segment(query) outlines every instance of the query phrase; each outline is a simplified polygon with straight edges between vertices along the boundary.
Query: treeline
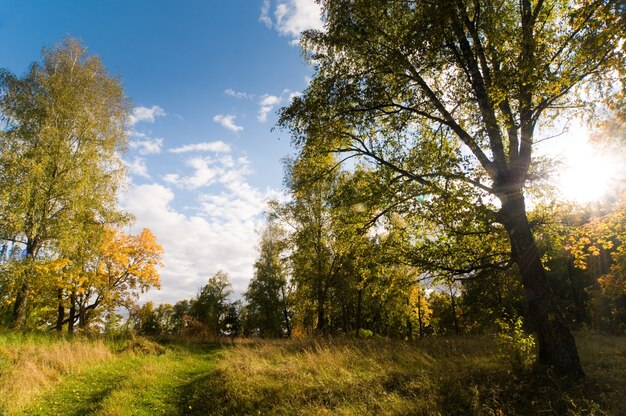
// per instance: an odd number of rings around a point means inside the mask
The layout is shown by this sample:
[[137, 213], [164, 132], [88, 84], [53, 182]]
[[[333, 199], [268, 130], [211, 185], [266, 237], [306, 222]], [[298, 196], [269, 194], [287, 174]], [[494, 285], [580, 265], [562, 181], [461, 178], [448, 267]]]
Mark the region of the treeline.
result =
[[[272, 204], [265, 227], [260, 236], [254, 274], [242, 299], [232, 302], [232, 288], [225, 273], [219, 272], [202, 288], [195, 299], [155, 306], [151, 302], [131, 312], [131, 326], [138, 332], [150, 335], [169, 334], [214, 338], [238, 336], [271, 338], [334, 335], [362, 337], [379, 336], [409, 340], [431, 335], [476, 334], [512, 327], [521, 317], [527, 331], [533, 331], [517, 269], [510, 256], [502, 230], [493, 230], [490, 237], [472, 232], [477, 225], [468, 221], [466, 231], [451, 236], [441, 232], [442, 217], [436, 217], [437, 225], [421, 214], [419, 220], [397, 208], [384, 210], [384, 188], [375, 185], [382, 177], [364, 165], [350, 170], [339, 170], [333, 157], [318, 155], [312, 160], [302, 156], [289, 165], [290, 202]], [[622, 334], [626, 327], [626, 297], [624, 293], [624, 255], [626, 200], [622, 194], [621, 199], [609, 201], [594, 208], [565, 205], [560, 208], [537, 206], [532, 212], [533, 226], [552, 290], [569, 326], [574, 329], [592, 329]], [[450, 214], [458, 221], [458, 211]]]
[[0, 322], [15, 328], [53, 328], [72, 332], [76, 325], [83, 329], [99, 327], [118, 307], [131, 307], [139, 293], [159, 284], [158, 267], [163, 250], [148, 229], [137, 235], [129, 235], [121, 231], [132, 218], [117, 207], [118, 190], [124, 179], [125, 169], [120, 156], [126, 147], [129, 105], [119, 80], [107, 73], [99, 58], [87, 54], [80, 42], [69, 38], [53, 48], [44, 50], [40, 61], [33, 63], [22, 77], [5, 70], [0, 71], [0, 253]]

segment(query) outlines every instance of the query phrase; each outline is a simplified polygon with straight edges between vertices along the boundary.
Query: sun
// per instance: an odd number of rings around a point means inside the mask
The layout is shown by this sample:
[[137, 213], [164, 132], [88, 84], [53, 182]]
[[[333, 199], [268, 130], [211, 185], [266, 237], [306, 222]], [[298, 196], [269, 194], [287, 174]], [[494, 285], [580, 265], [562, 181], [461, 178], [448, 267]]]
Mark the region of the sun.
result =
[[564, 143], [565, 147], [559, 152], [559, 157], [563, 163], [563, 168], [558, 174], [556, 179], [557, 189], [563, 199], [579, 203], [586, 203], [597, 201], [610, 194], [624, 169], [623, 162], [620, 162], [618, 155], [604, 153], [596, 146], [592, 145], [589, 141], [589, 131], [583, 126], [577, 126], [577, 128], [569, 133]]

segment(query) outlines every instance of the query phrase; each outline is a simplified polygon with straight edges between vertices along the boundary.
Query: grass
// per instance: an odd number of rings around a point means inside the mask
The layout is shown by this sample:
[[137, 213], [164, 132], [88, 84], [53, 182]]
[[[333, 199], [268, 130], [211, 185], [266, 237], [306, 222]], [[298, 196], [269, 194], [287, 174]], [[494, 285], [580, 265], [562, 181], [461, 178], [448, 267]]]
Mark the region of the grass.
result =
[[580, 351], [589, 378], [580, 384], [559, 379], [549, 372], [538, 368], [517, 371], [497, 353], [492, 340], [486, 337], [428, 338], [417, 344], [377, 340], [353, 341], [349, 340], [263, 341], [234, 346], [217, 365], [214, 376], [204, 381], [205, 402], [200, 395], [196, 408], [201, 409], [212, 403], [216, 415], [246, 414], [304, 415], [315, 414], [352, 415], [522, 415], [536, 414], [549, 415], [626, 415], [626, 408], [620, 397], [626, 369], [626, 345], [624, 338], [589, 335], [580, 335]]
[[144, 339], [112, 342], [78, 337], [65, 339], [43, 334], [24, 335], [17, 333], [0, 333], [0, 415], [122, 415], [172, 415], [189, 413], [189, 392], [198, 379], [210, 374], [215, 363], [219, 348], [213, 346], [191, 345], [175, 345], [163, 346]]
[[583, 383], [571, 383], [558, 379], [549, 372], [533, 369], [518, 371], [497, 354], [492, 339], [484, 337], [428, 338], [414, 344], [378, 339], [363, 340], [337, 339], [254, 341], [242, 341], [227, 347], [209, 346], [176, 342], [161, 345], [142, 339], [114, 343], [81, 338], [59, 339], [46, 335], [0, 334], [0, 415], [240, 415], [256, 414], [281, 415], [439, 415], [626, 415], [626, 406], [620, 395], [626, 377], [626, 338], [584, 334], [577, 337], [582, 360], [588, 376]]

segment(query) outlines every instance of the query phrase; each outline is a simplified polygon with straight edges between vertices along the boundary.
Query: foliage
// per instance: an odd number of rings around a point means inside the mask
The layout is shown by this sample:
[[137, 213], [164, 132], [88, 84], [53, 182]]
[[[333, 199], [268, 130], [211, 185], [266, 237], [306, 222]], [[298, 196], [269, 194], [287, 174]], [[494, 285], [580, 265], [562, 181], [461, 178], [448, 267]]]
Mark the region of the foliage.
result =
[[626, 208], [626, 193], [622, 192], [619, 200], [614, 203], [609, 212], [603, 215], [592, 217], [589, 222], [576, 230], [570, 235], [568, 247], [574, 258], [577, 267], [584, 270], [590, 268], [591, 273], [597, 278], [599, 289], [598, 297], [595, 302], [604, 303], [606, 311], [600, 313], [598, 326], [604, 329], [615, 331], [626, 331]]
[[[121, 224], [128, 218], [116, 208], [117, 192], [123, 176], [123, 164], [118, 155], [126, 146], [126, 123], [129, 107], [119, 80], [110, 76], [98, 58], [87, 55], [85, 47], [75, 40], [68, 39], [51, 49], [44, 49], [41, 61], [32, 64], [22, 79], [4, 70], [0, 73], [0, 114], [3, 124], [0, 137], [0, 241], [22, 258], [54, 260], [58, 257], [69, 257], [97, 242], [102, 233], [102, 224]], [[29, 295], [32, 289], [35, 270], [25, 269], [22, 274], [13, 277], [21, 282], [14, 293], [12, 320], [15, 326], [21, 326], [26, 322]]]
[[279, 225], [270, 220], [264, 230], [259, 243], [259, 257], [254, 265], [255, 273], [249, 284], [245, 294], [246, 306], [245, 332], [263, 337], [281, 337], [285, 335], [289, 336], [291, 331], [290, 313], [288, 303], [288, 287], [284, 254], [286, 249], [285, 232]]
[[208, 280], [207, 284], [201, 288], [198, 295], [194, 300], [190, 307], [190, 316], [196, 319], [203, 324], [210, 335], [215, 338], [219, 338], [228, 331], [226, 318], [228, 318], [230, 305], [228, 299], [232, 292], [232, 285], [230, 284], [228, 274], [220, 270]]
[[295, 144], [306, 152], [329, 152], [369, 162], [376, 167], [381, 177], [391, 177], [388, 201], [415, 215], [408, 219], [418, 226], [422, 215], [431, 226], [422, 231], [411, 264], [450, 275], [476, 274], [483, 270], [509, 267], [512, 259], [518, 270], [527, 296], [529, 315], [538, 334], [539, 359], [576, 378], [583, 376], [573, 338], [551, 292], [527, 213], [525, 191], [537, 167], [533, 151], [536, 129], [568, 114], [566, 108], [593, 108], [604, 92], [610, 95], [625, 61], [622, 24], [623, 12], [619, 1], [585, 2], [574, 8], [569, 1], [481, 1], [408, 2], [359, 0], [321, 0], [325, 16], [325, 30], [306, 32], [302, 42], [304, 53], [315, 63], [316, 73], [307, 90], [282, 111], [280, 123], [292, 131]]
[[512, 365], [513, 371], [523, 371], [529, 368], [535, 361], [535, 348], [536, 346], [534, 338], [526, 333], [523, 328], [523, 322], [521, 317], [509, 318], [495, 320], [499, 330], [496, 336], [496, 342], [499, 354]]

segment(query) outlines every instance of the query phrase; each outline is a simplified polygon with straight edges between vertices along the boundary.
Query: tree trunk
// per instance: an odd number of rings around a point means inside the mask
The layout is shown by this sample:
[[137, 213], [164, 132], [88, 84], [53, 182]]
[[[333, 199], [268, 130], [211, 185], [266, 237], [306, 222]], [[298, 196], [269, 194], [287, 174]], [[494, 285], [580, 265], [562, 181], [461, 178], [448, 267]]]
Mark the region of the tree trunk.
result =
[[62, 330], [65, 317], [65, 309], [62, 301], [63, 299], [63, 290], [59, 288], [58, 293], [58, 304], [57, 321], [55, 326], [55, 330], [61, 332]]
[[26, 322], [28, 297], [30, 289], [29, 273], [31, 264], [30, 262], [34, 257], [36, 253], [36, 246], [37, 248], [36, 240], [29, 238], [26, 247], [25, 259], [28, 261], [28, 266], [22, 271], [24, 280], [16, 295], [11, 321], [11, 327], [17, 329], [22, 328]]
[[323, 290], [320, 285], [317, 290], [317, 321], [316, 330], [319, 335], [323, 334], [325, 327], [325, 295]]
[[357, 338], [359, 337], [361, 326], [362, 328], [362, 295], [363, 289], [359, 287], [358, 292], [357, 304], [356, 319], [356, 323], [355, 334]]
[[422, 318], [421, 299], [421, 294], [418, 287], [418, 297], [417, 308], [418, 316], [419, 334], [419, 338], [423, 338], [424, 335]]
[[287, 332], [287, 337], [291, 337], [291, 334], [292, 330], [288, 312], [288, 308], [287, 299], [284, 286], [282, 288], [281, 286], [281, 291], [283, 303], [283, 314], [285, 322], [285, 324]]
[[71, 305], [69, 310], [68, 325], [68, 333], [73, 333], [74, 331], [74, 326], [76, 319], [76, 308], [74, 295], [71, 295]]
[[451, 284], [450, 289], [451, 309], [455, 331], [455, 334], [458, 335], [460, 334], [460, 330], [457, 317], [455, 297], [452, 289], [452, 285]]
[[554, 296], [550, 288], [526, 214], [524, 198], [522, 193], [518, 191], [503, 198], [503, 204], [500, 211], [501, 221], [507, 231], [510, 240], [513, 260], [518, 266], [528, 305], [529, 317], [537, 333], [539, 351], [538, 355], [539, 361], [543, 364], [554, 367], [559, 374], [577, 379], [584, 377], [584, 373], [581, 366], [574, 338], [563, 316], [557, 308]]
[[28, 293], [30, 289], [30, 285], [28, 281], [24, 281], [20, 287], [16, 295], [14, 306], [11, 318], [11, 328], [19, 329], [23, 327], [26, 321], [26, 313], [27, 309]]

